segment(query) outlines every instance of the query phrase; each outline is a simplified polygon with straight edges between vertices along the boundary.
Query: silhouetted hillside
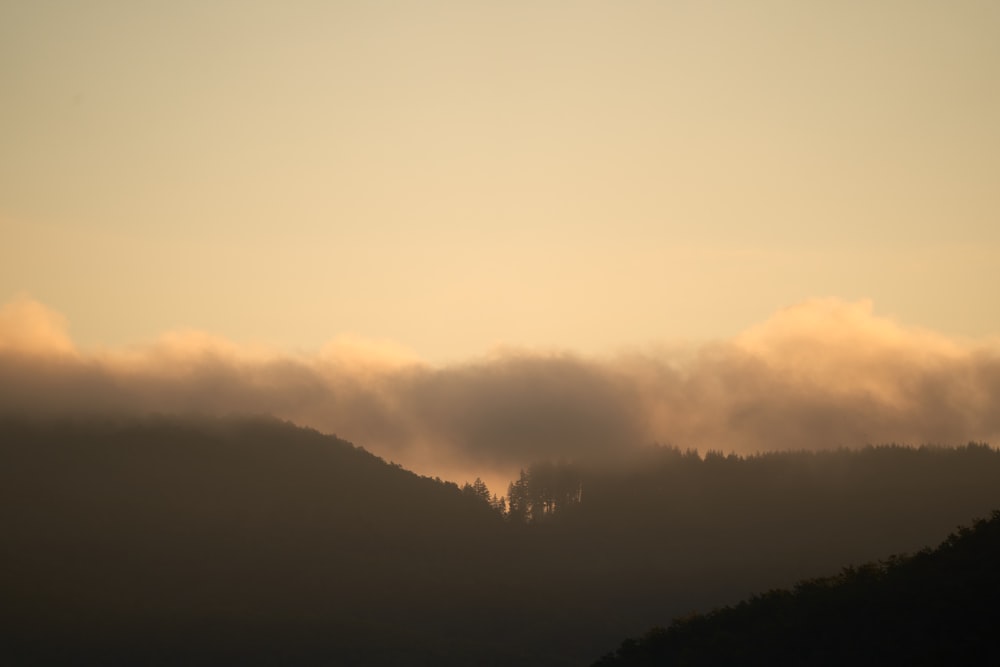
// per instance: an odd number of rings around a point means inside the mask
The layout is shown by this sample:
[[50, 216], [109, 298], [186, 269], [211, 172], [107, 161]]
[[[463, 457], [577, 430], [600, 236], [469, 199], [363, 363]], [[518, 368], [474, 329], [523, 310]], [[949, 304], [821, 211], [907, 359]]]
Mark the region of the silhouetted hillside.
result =
[[[586, 626], [587, 638], [601, 636], [611, 627], [634, 628], [621, 636], [635, 635], [688, 612], [737, 602], [756, 591], [793, 585], [797, 581], [891, 554], [913, 552], [937, 542], [948, 531], [1000, 506], [1000, 453], [983, 445], [972, 444], [956, 449], [887, 446], [825, 452], [785, 452], [744, 458], [710, 453], [704, 457], [670, 448], [654, 449], [629, 462], [599, 469], [575, 465], [580, 491], [579, 501], [560, 502], [553, 489], [573, 489], [573, 474], [552, 465], [533, 466], [521, 480], [528, 514], [535, 517], [527, 526], [550, 561], [564, 563], [576, 579], [574, 603], [600, 621]], [[538, 504], [556, 508], [548, 513], [535, 511]], [[587, 607], [594, 601], [605, 611]]]
[[1, 578], [5, 664], [65, 662], [77, 664], [84, 658], [143, 664], [301, 663], [373, 664], [436, 663], [444, 648], [468, 656], [465, 635], [445, 645], [438, 627], [458, 621], [473, 638], [473, 628], [488, 625], [482, 618], [481, 574], [499, 567], [503, 550], [501, 518], [481, 503], [462, 495], [456, 486], [417, 477], [333, 437], [272, 420], [190, 420], [157, 418], [123, 422], [3, 423], [0, 462], [4, 554]]
[[1000, 665], [997, 631], [1000, 613], [1000, 511], [995, 511], [990, 520], [978, 520], [973, 527], [960, 529], [934, 550], [926, 549], [910, 557], [898, 557], [845, 569], [837, 576], [800, 582], [791, 590], [773, 590], [732, 607], [679, 619], [665, 629], [657, 627], [638, 640], [626, 640], [616, 652], [595, 663], [595, 667], [758, 665], [909, 665]]
[[513, 484], [512, 513], [505, 518], [487, 502], [488, 490], [480, 483], [459, 486], [417, 476], [336, 438], [271, 419], [204, 419], [153, 417], [147, 419], [38, 421], [0, 418], [0, 662], [13, 665], [104, 664], [577, 665], [592, 661], [615, 642], [694, 609], [707, 609], [851, 563], [922, 548], [955, 526], [1000, 505], [1000, 454], [984, 445], [947, 449], [872, 448], [816, 454], [774, 454], [746, 459], [654, 449], [639, 458], [600, 468], [548, 464], [532, 466]]

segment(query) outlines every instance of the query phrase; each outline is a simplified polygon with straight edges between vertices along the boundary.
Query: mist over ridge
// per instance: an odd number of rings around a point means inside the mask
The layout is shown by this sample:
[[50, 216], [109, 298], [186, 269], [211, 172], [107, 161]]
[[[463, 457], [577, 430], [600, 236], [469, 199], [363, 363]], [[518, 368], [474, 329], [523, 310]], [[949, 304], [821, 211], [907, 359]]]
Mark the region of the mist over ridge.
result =
[[0, 308], [0, 405], [9, 414], [267, 413], [347, 438], [421, 473], [459, 476], [470, 471], [506, 475], [533, 460], [613, 457], [654, 442], [745, 454], [773, 450], [824, 449], [887, 442], [958, 445], [970, 440], [1000, 442], [1000, 347], [996, 340], [962, 340], [906, 326], [874, 313], [871, 302], [848, 303], [837, 299], [812, 300], [784, 310], [732, 339], [683, 348], [664, 345], [597, 358], [566, 352], [505, 349], [462, 363], [431, 367], [398, 348], [352, 340], [336, 340], [315, 355], [299, 355], [244, 345], [199, 332], [173, 332], [147, 344], [118, 349], [84, 350], [76, 348], [60, 315], [24, 297]]

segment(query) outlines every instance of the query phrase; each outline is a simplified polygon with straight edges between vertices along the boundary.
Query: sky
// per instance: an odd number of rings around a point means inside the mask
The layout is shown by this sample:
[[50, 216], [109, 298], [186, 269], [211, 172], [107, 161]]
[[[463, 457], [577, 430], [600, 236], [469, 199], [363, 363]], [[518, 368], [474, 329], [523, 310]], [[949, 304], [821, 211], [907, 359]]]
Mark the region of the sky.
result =
[[899, 440], [956, 443], [999, 435], [987, 407], [1000, 401], [996, 374], [1000, 278], [1000, 4], [993, 2], [458, 2], [175, 2], [4, 2], [0, 10], [0, 358], [10, 374], [3, 388], [8, 406], [28, 410], [80, 404], [263, 410], [357, 439], [408, 463], [511, 465], [532, 453], [563, 455], [565, 443], [661, 442], [744, 451], [770, 446], [793, 447], [820, 431], [816, 446]]
[[949, 334], [979, 336], [1000, 332], [996, 300], [1000, 197], [1000, 7], [994, 2], [439, 2], [5, 2], [0, 11], [0, 302], [28, 295], [67, 316], [75, 341], [89, 347], [149, 342], [167, 330], [194, 329], [238, 340], [312, 353], [342, 334], [399, 344], [430, 363], [455, 362], [507, 345], [600, 354], [666, 339], [701, 340], [732, 336], [781, 309], [812, 298], [872, 299], [878, 312]]

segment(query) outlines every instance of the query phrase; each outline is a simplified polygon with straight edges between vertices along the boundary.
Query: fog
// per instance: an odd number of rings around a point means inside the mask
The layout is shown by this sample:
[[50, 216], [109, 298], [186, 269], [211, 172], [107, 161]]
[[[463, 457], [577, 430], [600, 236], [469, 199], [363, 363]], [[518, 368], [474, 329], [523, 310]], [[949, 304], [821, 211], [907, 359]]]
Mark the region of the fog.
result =
[[602, 357], [585, 357], [571, 351], [497, 350], [462, 363], [432, 367], [395, 346], [339, 338], [311, 356], [240, 344], [200, 332], [171, 332], [146, 344], [110, 349], [81, 349], [73, 343], [64, 318], [37, 302], [23, 297], [0, 308], [0, 411], [21, 415], [145, 414], [150, 412], [216, 414], [267, 413], [337, 435], [426, 475], [508, 477], [520, 466], [536, 460], [611, 457], [654, 443], [738, 453], [861, 446], [868, 443], [959, 444], [972, 440], [1000, 442], [1000, 347], [997, 340], [964, 340], [910, 327], [874, 313], [872, 303], [814, 299], [781, 311], [732, 339], [685, 346], [667, 341]]

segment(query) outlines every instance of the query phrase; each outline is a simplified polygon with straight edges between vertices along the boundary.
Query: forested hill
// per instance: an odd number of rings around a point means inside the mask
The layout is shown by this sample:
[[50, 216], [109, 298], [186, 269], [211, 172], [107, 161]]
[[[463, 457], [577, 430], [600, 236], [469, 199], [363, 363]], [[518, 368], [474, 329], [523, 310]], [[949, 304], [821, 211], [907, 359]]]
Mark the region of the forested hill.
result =
[[[960, 448], [881, 446], [814, 452], [782, 452], [743, 457], [710, 452], [704, 456], [671, 448], [652, 448], [625, 462], [601, 467], [543, 464], [529, 467], [511, 487], [512, 518], [520, 518], [540, 531], [558, 535], [557, 543], [577, 545], [587, 554], [609, 548], [593, 537], [627, 546], [629, 567], [643, 569], [652, 577], [679, 569], [705, 576], [702, 598], [713, 588], [720, 593], [719, 601], [748, 584], [790, 585], [799, 579], [816, 576], [849, 563], [864, 562], [890, 554], [916, 551], [932, 544], [953, 528], [1000, 507], [1000, 452], [983, 444], [971, 443]], [[754, 592], [744, 587], [736, 599]]]
[[334, 437], [271, 419], [208, 419], [153, 417], [143, 419], [38, 421], [0, 419], [0, 665], [138, 664], [151, 665], [487, 665], [564, 666], [589, 664], [621, 640], [695, 609], [706, 610], [842, 566], [930, 545], [954, 527], [1000, 506], [1000, 452], [978, 445], [952, 449], [871, 448], [815, 454], [791, 453], [744, 458], [651, 448], [635, 459], [597, 467], [549, 464], [530, 466], [511, 487], [511, 512], [504, 516], [489, 504], [482, 484], [460, 487], [413, 474]]
[[457, 606], [469, 606], [457, 623], [482, 647], [490, 638], [474, 635], [475, 628], [490, 625], [482, 616], [481, 576], [500, 566], [503, 521], [492, 509], [449, 484], [419, 477], [336, 438], [269, 419], [185, 419], [164, 418], [36, 423], [13, 420], [0, 422], [0, 523], [3, 533], [0, 573], [0, 662], [4, 664], [434, 664], [447, 649], [468, 658], [466, 640], [446, 642], [439, 628], [456, 620]]
[[1000, 510], [987, 519], [954, 533], [936, 549], [844, 569], [838, 576], [803, 581], [790, 590], [773, 590], [733, 606], [676, 620], [670, 627], [654, 629], [638, 640], [626, 640], [616, 652], [595, 663], [595, 667], [687, 667], [729, 665], [903, 666], [1000, 665], [1000, 645], [997, 641], [1000, 609]]

